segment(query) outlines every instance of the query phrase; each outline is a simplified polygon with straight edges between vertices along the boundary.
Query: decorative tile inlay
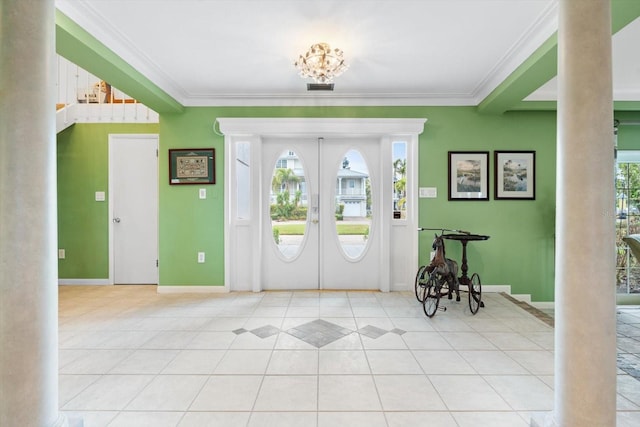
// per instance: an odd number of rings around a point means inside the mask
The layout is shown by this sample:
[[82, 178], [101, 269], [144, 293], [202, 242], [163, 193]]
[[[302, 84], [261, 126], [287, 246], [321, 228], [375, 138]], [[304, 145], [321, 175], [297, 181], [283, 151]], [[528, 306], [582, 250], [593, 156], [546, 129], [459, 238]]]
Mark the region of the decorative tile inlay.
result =
[[318, 348], [322, 347], [352, 333], [352, 331], [335, 324], [319, 319], [312, 321], [288, 330], [287, 333], [305, 342]]
[[358, 330], [359, 333], [373, 339], [376, 339], [385, 334], [388, 332], [380, 328], [370, 325], [365, 326], [365, 327]]
[[280, 329], [274, 326], [270, 325], [267, 325], [262, 327], [251, 330], [250, 332], [259, 337], [264, 339], [274, 335], [277, 335], [280, 331]]
[[[321, 319], [317, 319], [312, 321], [287, 330], [286, 333], [318, 348], [322, 347], [355, 332], [351, 330]], [[264, 339], [282, 332], [281, 329], [271, 325], [266, 325], [249, 331], [244, 328], [241, 328], [231, 331], [237, 335], [250, 332], [260, 338]], [[386, 333], [393, 333], [399, 335], [406, 333], [406, 331], [396, 328], [390, 331], [385, 330], [371, 325], [367, 325], [356, 332], [375, 340]]]

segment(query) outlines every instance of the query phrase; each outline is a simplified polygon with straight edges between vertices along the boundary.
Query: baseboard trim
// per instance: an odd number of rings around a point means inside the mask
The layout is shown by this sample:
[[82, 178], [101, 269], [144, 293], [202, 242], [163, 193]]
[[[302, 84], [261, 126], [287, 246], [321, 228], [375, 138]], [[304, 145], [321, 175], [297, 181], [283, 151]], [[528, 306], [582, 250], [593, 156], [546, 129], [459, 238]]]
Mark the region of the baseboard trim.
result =
[[162, 294], [190, 293], [228, 293], [229, 289], [225, 286], [157, 286], [157, 293]]
[[535, 308], [540, 310], [551, 309], [555, 309], [555, 302], [551, 301], [531, 301], [531, 294], [514, 294], [512, 295], [507, 293], [510, 297], [520, 302], [523, 302]]
[[99, 286], [106, 285], [114, 285], [107, 279], [66, 279], [58, 279], [58, 285], [101, 285]]
[[508, 294], [512, 293], [511, 292], [511, 286], [509, 285], [482, 285], [482, 292], [491, 293], [497, 293], [504, 292]]
[[532, 304], [531, 297], [531, 295], [529, 294], [510, 294], [511, 296], [519, 301], [525, 302], [529, 304]]
[[555, 309], [555, 302], [551, 301], [552, 302], [546, 302], [542, 301], [544, 302], [532, 302], [529, 304], [536, 308], [541, 309]]
[[548, 302], [543, 301], [541, 302], [532, 301], [531, 294], [511, 294], [511, 285], [482, 285], [482, 291], [487, 293], [492, 292], [500, 293], [502, 292], [508, 295], [512, 298], [518, 301], [526, 303], [538, 309], [544, 310], [545, 309], [554, 309], [556, 304], [552, 301]]

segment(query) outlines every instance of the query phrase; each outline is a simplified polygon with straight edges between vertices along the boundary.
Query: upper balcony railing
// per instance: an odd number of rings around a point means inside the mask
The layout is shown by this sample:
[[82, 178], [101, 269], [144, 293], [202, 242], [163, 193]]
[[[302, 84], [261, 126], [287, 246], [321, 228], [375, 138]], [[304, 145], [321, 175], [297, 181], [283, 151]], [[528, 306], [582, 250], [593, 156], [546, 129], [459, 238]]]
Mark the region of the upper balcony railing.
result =
[[57, 85], [58, 97], [56, 106], [58, 118], [58, 132], [74, 123], [158, 123], [159, 117], [157, 113], [121, 91], [62, 57], [58, 55], [57, 78]]

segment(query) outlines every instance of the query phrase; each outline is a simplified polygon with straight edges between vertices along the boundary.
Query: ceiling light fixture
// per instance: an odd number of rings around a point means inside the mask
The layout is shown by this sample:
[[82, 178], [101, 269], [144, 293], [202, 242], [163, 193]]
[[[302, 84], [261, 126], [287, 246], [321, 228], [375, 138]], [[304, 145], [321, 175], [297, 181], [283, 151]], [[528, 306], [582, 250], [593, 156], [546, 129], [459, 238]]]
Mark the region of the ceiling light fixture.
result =
[[318, 43], [311, 46], [309, 50], [304, 55], [300, 55], [294, 65], [300, 72], [300, 76], [304, 78], [312, 78], [316, 84], [307, 84], [308, 90], [333, 90], [333, 78], [338, 76], [344, 72], [348, 67], [343, 58], [343, 50], [336, 48], [332, 48], [326, 43]]

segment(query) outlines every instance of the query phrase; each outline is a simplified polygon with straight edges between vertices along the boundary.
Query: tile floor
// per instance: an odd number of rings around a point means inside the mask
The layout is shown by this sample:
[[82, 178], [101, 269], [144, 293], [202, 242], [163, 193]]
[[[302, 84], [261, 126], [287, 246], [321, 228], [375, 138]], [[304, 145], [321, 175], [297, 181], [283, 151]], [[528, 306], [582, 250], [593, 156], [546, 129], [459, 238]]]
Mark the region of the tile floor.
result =
[[[466, 304], [445, 301], [448, 310], [428, 320], [412, 293], [344, 292], [317, 291], [241, 293], [214, 295], [158, 295], [155, 286], [67, 286], [59, 288], [60, 406], [71, 417], [82, 417], [85, 427], [120, 426], [326, 427], [499, 426], [511, 427], [528, 426], [531, 415], [553, 409], [553, 327], [502, 294], [484, 294], [485, 308], [472, 317]], [[640, 310], [619, 311], [619, 337], [618, 426], [640, 426], [640, 381], [632, 374], [640, 372]]]

